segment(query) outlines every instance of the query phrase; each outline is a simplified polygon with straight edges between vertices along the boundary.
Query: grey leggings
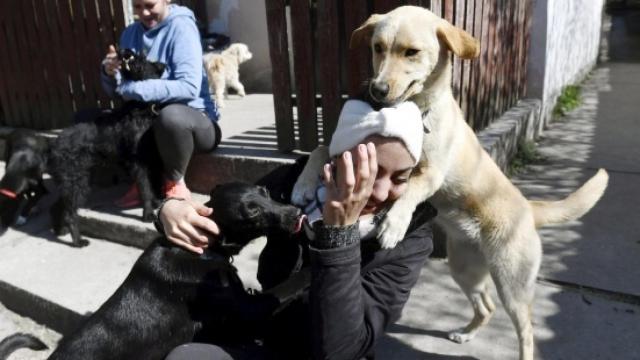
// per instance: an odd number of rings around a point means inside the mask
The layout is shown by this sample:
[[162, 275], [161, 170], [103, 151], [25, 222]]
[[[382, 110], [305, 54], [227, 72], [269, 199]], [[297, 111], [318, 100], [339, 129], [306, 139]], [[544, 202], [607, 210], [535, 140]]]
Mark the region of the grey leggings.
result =
[[202, 112], [184, 104], [171, 104], [162, 108], [153, 126], [154, 133], [160, 155], [163, 162], [166, 178], [176, 181], [184, 177], [190, 159], [194, 151], [200, 153], [213, 151], [218, 145], [221, 137], [220, 128]]

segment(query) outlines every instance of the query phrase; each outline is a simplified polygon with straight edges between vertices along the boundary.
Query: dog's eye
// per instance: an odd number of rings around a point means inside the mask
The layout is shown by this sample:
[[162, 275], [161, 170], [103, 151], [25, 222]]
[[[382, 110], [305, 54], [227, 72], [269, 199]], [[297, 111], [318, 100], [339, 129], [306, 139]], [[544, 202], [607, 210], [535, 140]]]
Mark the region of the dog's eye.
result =
[[374, 51], [377, 53], [382, 53], [383, 49], [381, 45], [379, 44], [375, 44], [374, 47]]
[[405, 52], [405, 56], [408, 57], [415, 56], [419, 51], [420, 50], [414, 49], [407, 49]]
[[258, 216], [262, 213], [262, 209], [259, 205], [252, 203], [250, 203], [246, 205], [244, 213], [249, 218], [253, 218]]

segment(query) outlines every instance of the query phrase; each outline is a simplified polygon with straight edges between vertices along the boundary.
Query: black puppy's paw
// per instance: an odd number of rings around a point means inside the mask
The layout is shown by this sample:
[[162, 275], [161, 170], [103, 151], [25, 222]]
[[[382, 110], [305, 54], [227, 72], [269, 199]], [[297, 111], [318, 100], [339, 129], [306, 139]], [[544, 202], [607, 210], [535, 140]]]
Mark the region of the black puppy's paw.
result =
[[72, 242], [70, 245], [70, 246], [78, 248], [82, 248], [87, 246], [91, 243], [89, 241], [84, 239], [80, 239], [80, 240]]
[[142, 221], [147, 222], [153, 222], [156, 218], [153, 214], [153, 212], [152, 212], [148, 214], [143, 214], [142, 217]]
[[64, 236], [70, 233], [70, 231], [69, 227], [65, 226], [57, 228], [54, 228], [54, 231], [55, 235], [59, 237]]
[[155, 220], [155, 216], [153, 212], [154, 211], [148, 211], [150, 212], [144, 211], [141, 220], [144, 222], [152, 222]]

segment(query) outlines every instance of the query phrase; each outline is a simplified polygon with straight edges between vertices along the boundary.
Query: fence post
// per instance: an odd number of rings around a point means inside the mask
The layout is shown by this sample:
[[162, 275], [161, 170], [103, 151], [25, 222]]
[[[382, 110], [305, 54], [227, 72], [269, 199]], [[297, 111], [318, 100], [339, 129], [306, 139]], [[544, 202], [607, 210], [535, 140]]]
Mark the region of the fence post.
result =
[[333, 0], [319, 0], [317, 4], [318, 12], [318, 58], [321, 77], [320, 86], [322, 97], [323, 138], [325, 144], [329, 144], [336, 126], [342, 101], [341, 100], [339, 48], [339, 28], [337, 2]]
[[311, 151], [317, 147], [318, 143], [318, 132], [316, 102], [315, 75], [313, 44], [313, 35], [311, 27], [310, 4], [308, 0], [291, 1], [291, 17], [294, 65], [298, 131], [299, 137], [299, 149], [305, 151]]
[[269, 30], [269, 37], [270, 55], [272, 66], [272, 82], [278, 149], [284, 152], [290, 152], [295, 148], [295, 144], [291, 94], [291, 78], [289, 68], [288, 45], [287, 30], [284, 0], [266, 0], [267, 23]]

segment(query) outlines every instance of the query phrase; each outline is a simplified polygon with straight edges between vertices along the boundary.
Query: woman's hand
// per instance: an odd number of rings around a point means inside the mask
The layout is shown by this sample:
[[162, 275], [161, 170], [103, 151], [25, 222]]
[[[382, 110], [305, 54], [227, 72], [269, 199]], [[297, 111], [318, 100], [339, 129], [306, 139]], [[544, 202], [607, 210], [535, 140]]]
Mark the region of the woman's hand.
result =
[[210, 237], [219, 235], [219, 229], [216, 223], [208, 217], [213, 210], [201, 204], [188, 201], [170, 200], [165, 203], [160, 212], [159, 217], [166, 235], [169, 240], [175, 244], [195, 253], [202, 254], [204, 248], [208, 247]]
[[121, 62], [118, 57], [118, 55], [114, 46], [110, 44], [106, 55], [102, 62], [103, 67], [106, 74], [112, 77], [114, 77], [116, 73], [121, 67]]
[[356, 222], [371, 196], [378, 169], [375, 146], [372, 142], [366, 145], [361, 144], [355, 149], [356, 163], [354, 168], [351, 152], [345, 152], [335, 161], [336, 172], [332, 175], [332, 165], [326, 164], [324, 168], [324, 182], [327, 189], [327, 198], [323, 210], [323, 220], [325, 225], [350, 225]]

